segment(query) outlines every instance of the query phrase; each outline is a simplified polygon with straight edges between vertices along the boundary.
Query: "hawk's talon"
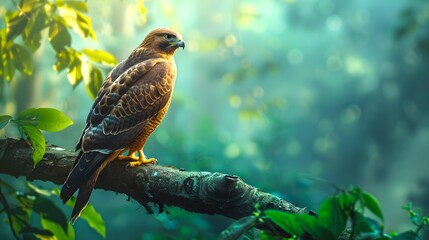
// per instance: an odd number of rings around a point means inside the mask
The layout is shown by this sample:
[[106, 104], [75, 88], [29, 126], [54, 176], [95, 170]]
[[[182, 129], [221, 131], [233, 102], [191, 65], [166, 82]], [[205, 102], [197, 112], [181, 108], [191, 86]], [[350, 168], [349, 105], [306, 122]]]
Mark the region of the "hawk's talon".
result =
[[127, 156], [118, 156], [118, 160], [123, 160], [130, 161], [129, 166], [132, 167], [143, 165], [152, 164], [156, 164], [157, 162], [158, 161], [154, 158], [152, 158], [146, 159], [146, 158], [142, 150], [139, 150], [138, 153], [138, 157], [136, 156], [135, 152], [129, 152]]
[[155, 165], [157, 163], [157, 159], [153, 158], [148, 158], [150, 159], [145, 159], [141, 160], [133, 161], [129, 163], [129, 166], [133, 168], [134, 167], [139, 166], [144, 164], [145, 165], [151, 164]]

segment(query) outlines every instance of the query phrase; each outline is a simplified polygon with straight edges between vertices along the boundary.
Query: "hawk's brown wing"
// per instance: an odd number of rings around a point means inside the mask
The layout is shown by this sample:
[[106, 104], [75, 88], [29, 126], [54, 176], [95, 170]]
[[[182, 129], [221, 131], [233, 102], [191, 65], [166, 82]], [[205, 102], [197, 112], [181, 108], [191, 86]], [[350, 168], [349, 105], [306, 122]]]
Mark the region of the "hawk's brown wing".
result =
[[171, 95], [174, 82], [175, 74], [168, 62], [160, 58], [160, 59], [147, 60], [133, 66], [120, 75], [116, 80], [100, 93], [95, 105], [94, 105], [88, 118], [88, 126], [85, 130], [82, 137], [82, 148], [84, 152], [95, 150], [105, 153], [128, 147], [144, 127], [148, 119], [156, 115], [167, 103]]

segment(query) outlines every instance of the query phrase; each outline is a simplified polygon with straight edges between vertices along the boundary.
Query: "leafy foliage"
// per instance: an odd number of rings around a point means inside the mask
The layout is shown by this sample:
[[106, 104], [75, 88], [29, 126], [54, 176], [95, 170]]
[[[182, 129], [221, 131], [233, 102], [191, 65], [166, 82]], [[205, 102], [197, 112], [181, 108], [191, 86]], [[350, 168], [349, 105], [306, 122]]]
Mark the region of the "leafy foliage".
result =
[[[104, 69], [113, 67], [117, 62], [114, 56], [106, 51], [86, 48], [78, 50], [71, 46], [73, 33], [83, 39], [87, 38], [96, 39], [91, 20], [87, 15], [88, 9], [85, 1], [43, 0], [22, 0], [16, 3], [15, 9], [7, 11], [4, 20], [6, 28], [0, 29], [0, 53], [2, 60], [0, 67], [0, 86], [3, 80], [9, 82], [13, 80], [17, 72], [31, 77], [33, 73], [33, 61], [32, 56], [42, 45], [44, 36], [48, 36], [47, 40], [55, 52], [56, 61], [52, 68], [59, 73], [67, 69], [67, 79], [74, 87], [83, 80], [90, 97], [95, 98], [104, 78]], [[17, 191], [11, 186], [0, 179], [0, 201], [3, 207], [2, 212], [6, 214], [12, 232], [15, 238], [46, 239], [75, 239], [73, 227], [69, 224], [65, 215], [54, 203], [51, 198], [58, 196], [58, 189], [50, 191], [38, 188], [28, 183], [26, 192]], [[74, 123], [63, 112], [50, 108], [31, 108], [18, 113], [17, 118], [7, 115], [0, 116], [0, 129], [4, 128], [10, 122], [14, 123], [23, 137], [27, 139], [34, 149], [32, 157], [35, 165], [41, 160], [45, 152], [46, 144], [42, 131], [58, 132]], [[102, 236], [106, 237], [106, 227], [101, 216], [92, 205], [88, 205], [80, 217], [88, 222], [89, 226]], [[32, 215], [38, 215], [41, 223], [37, 226], [33, 226]], [[67, 204], [72, 206], [74, 199]], [[140, 9], [144, 10], [142, 3]]]
[[53, 132], [60, 131], [74, 123], [65, 115], [65, 114], [58, 110], [50, 108], [32, 108], [21, 111], [18, 115], [17, 123], [24, 125], [33, 125], [42, 130]]
[[382, 237], [383, 231], [382, 224], [372, 224], [377, 222], [370, 218], [364, 217], [364, 210], [369, 210], [382, 221], [383, 217], [377, 200], [370, 194], [356, 187], [353, 187], [348, 190], [341, 191], [340, 193], [329, 197], [322, 203], [319, 209], [317, 218], [308, 215], [300, 214], [291, 214], [280, 211], [271, 210], [265, 211], [266, 217], [287, 232], [300, 237], [307, 233], [316, 239], [337, 239], [346, 228], [348, 222], [350, 222], [353, 234], [357, 235], [370, 233], [375, 236]]
[[89, 38], [96, 40], [96, 36], [92, 27], [91, 20], [87, 15], [88, 10], [85, 2], [56, 0], [55, 1], [35, 0], [21, 0], [14, 10], [7, 11], [5, 20], [6, 22], [6, 28], [0, 30], [0, 54], [3, 60], [0, 66], [0, 80], [12, 81], [17, 71], [28, 76], [32, 75], [33, 70], [32, 53], [38, 50], [42, 43], [42, 33], [47, 30], [49, 43], [56, 52], [56, 61], [53, 67], [59, 73], [67, 68], [67, 78], [74, 87], [84, 79], [86, 88], [90, 96], [94, 99], [104, 78], [102, 68], [115, 66], [117, 62], [114, 56], [104, 50], [83, 49], [79, 51], [75, 49], [71, 46], [72, 32], [84, 39]]
[[[0, 202], [3, 207], [1, 212], [6, 214], [10, 228], [16, 238], [47, 239], [74, 239], [75, 235], [73, 227], [69, 224], [66, 216], [60, 208], [54, 203], [53, 199], [58, 197], [58, 189], [51, 190], [41, 189], [27, 182], [25, 192], [21, 191], [17, 191], [7, 183], [0, 179]], [[95, 229], [101, 236], [105, 237], [105, 224], [99, 214], [92, 205], [87, 205], [90, 210], [86, 215], [87, 220], [91, 227]], [[34, 216], [39, 220], [39, 225], [34, 226]]]
[[[97, 212], [93, 206], [89, 204], [82, 212], [80, 216], [80, 218], [81, 218], [87, 222], [89, 226], [93, 229], [104, 238], [106, 237], [106, 229], [104, 221], [100, 213]], [[65, 204], [71, 208], [74, 206], [76, 199], [77, 198], [73, 197]], [[55, 193], [59, 196], [59, 191], [55, 189]]]
[[[318, 240], [331, 239], [337, 239], [349, 228], [348, 233], [357, 239], [376, 240], [386, 240], [390, 239], [399, 240], [418, 240], [422, 238], [418, 235], [422, 229], [428, 229], [429, 221], [429, 216], [422, 216], [420, 212], [413, 210], [411, 203], [403, 207], [408, 213], [411, 221], [416, 226], [416, 230], [409, 230], [398, 234], [394, 233], [390, 235], [384, 233], [384, 218], [378, 200], [371, 194], [362, 190], [357, 187], [350, 187], [349, 189], [340, 191], [340, 193], [330, 196], [324, 200], [319, 209], [317, 216], [305, 214], [294, 214], [277, 210], [270, 210], [260, 211], [258, 205], [252, 216], [245, 217], [237, 221], [232, 224], [220, 234], [219, 238], [224, 240], [239, 239], [250, 229], [258, 226], [264, 224], [271, 227], [270, 232], [262, 231], [260, 238], [265, 240], [278, 239], [314, 239]], [[365, 210], [371, 212], [376, 219], [365, 215]], [[283, 233], [279, 232], [275, 227], [282, 229]]]
[[[306, 214], [293, 214], [277, 210], [267, 210], [262, 212], [257, 207], [252, 218], [246, 217], [235, 222], [220, 234], [220, 239], [238, 239], [248, 230], [253, 227], [257, 227], [259, 223], [264, 223], [269, 225], [273, 224], [284, 231], [286, 233], [280, 233], [277, 231], [268, 232], [264, 231], [261, 234], [261, 239], [307, 239], [310, 235], [312, 239], [338, 239], [341, 234], [349, 227], [350, 229], [349, 234], [359, 239], [371, 239], [382, 240], [393, 239], [397, 240], [420, 239], [419, 232], [423, 229], [428, 229], [429, 220], [429, 216], [422, 216], [420, 212], [412, 209], [411, 203], [402, 208], [408, 212], [410, 219], [416, 227], [416, 229], [403, 232], [399, 234], [393, 234], [389, 235], [384, 232], [384, 218], [378, 200], [371, 194], [362, 190], [357, 187], [351, 187], [346, 190], [342, 190], [338, 193], [328, 197], [320, 206], [317, 217]], [[375, 218], [366, 216], [365, 210], [369, 210]]]
[[6, 115], [0, 116], [0, 129], [6, 126], [9, 121], [11, 121], [16, 124], [22, 136], [21, 137], [28, 139], [34, 149], [34, 152], [32, 156], [35, 166], [41, 160], [46, 150], [46, 146], [45, 139], [41, 131], [42, 130], [51, 132], [55, 132], [60, 131], [74, 123], [65, 115], [65, 114], [58, 110], [50, 108], [31, 108], [22, 111], [18, 115], [17, 119], [13, 120], [11, 116]]
[[[89, 95], [94, 99], [104, 78], [103, 69], [116, 65], [117, 61], [113, 55], [105, 51], [86, 48], [79, 51], [71, 46], [73, 33], [84, 39], [89, 38], [97, 40], [92, 26], [91, 19], [86, 15], [88, 11], [85, 1], [41, 0], [20, 0], [15, 9], [7, 11], [4, 19], [6, 28], [0, 29], [0, 53], [2, 60], [0, 67], [0, 86], [4, 80], [9, 82], [13, 80], [17, 72], [31, 77], [33, 73], [33, 63], [32, 56], [41, 46], [44, 34], [47, 33], [49, 43], [55, 52], [56, 60], [53, 69], [59, 73], [67, 69], [67, 79], [74, 87], [83, 80]], [[20, 192], [0, 179], [0, 199], [3, 206], [2, 212], [6, 213], [11, 230], [15, 238], [50, 239], [74, 239], [74, 230], [68, 223], [66, 216], [50, 199], [53, 194], [59, 195], [57, 190], [50, 191], [39, 189], [27, 183], [28, 192]], [[0, 116], [0, 129], [4, 128], [10, 122], [14, 123], [23, 137], [27, 139], [34, 149], [32, 157], [35, 165], [41, 160], [45, 152], [46, 144], [42, 131], [58, 132], [74, 123], [63, 112], [50, 108], [30, 108], [19, 113], [16, 119], [8, 115]], [[103, 218], [90, 204], [80, 216], [97, 232], [103, 237], [107, 236]], [[35, 213], [40, 219], [40, 226], [32, 226], [30, 220]], [[8, 195], [4, 194], [3, 189], [7, 189]]]
[[[422, 229], [429, 230], [429, 215], [422, 215], [420, 210], [413, 210], [411, 201], [410, 203], [409, 201], [408, 205], [402, 207], [402, 209], [406, 210], [412, 223], [417, 227], [414, 231], [408, 231], [398, 235], [395, 239], [420, 239], [419, 234]], [[397, 238], [401, 235], [408, 236], [414, 236], [414, 238]]]
[[32, 153], [32, 158], [34, 162], [34, 167], [43, 157], [44, 153], [46, 150], [46, 145], [44, 137], [40, 130], [36, 127], [32, 125], [23, 125], [18, 127], [23, 130], [19, 132], [24, 132], [27, 138], [30, 142], [34, 150], [33, 155]]
[[9, 122], [13, 117], [8, 115], [3, 115], [1, 116], [0, 117], [0, 129], [3, 129]]

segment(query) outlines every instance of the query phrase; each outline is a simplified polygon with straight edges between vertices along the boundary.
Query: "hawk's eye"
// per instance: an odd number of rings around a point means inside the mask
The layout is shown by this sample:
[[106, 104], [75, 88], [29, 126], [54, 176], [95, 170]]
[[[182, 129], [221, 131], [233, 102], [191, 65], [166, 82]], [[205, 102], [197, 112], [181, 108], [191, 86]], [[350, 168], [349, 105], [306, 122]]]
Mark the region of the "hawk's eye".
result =
[[171, 41], [174, 37], [175, 36], [170, 34], [167, 34], [163, 35], [163, 38], [168, 41]]

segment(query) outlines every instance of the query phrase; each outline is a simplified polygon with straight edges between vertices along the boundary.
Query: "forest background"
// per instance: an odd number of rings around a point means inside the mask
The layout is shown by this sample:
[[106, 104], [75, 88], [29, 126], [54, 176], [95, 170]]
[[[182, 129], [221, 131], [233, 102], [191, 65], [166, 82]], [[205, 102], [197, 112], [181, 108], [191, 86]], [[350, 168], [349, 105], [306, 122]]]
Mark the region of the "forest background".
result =
[[[424, 1], [343, 1], [339, 0], [285, 1], [199, 1], [181, 0], [144, 1], [144, 13], [135, 0], [117, 1], [87, 1], [88, 13], [96, 39], [89, 37], [82, 39], [77, 33], [71, 33], [72, 46], [77, 49], [102, 49], [111, 53], [119, 61], [127, 57], [150, 30], [156, 27], [170, 27], [181, 33], [186, 42], [186, 50], [176, 52], [178, 74], [172, 106], [163, 122], [146, 145], [146, 155], [157, 158], [160, 165], [171, 165], [189, 170], [232, 173], [239, 176], [250, 184], [301, 206], [316, 209], [327, 196], [333, 193], [333, 189], [310, 178], [323, 178], [339, 186], [357, 185], [375, 195], [380, 201], [388, 228], [399, 230], [409, 228], [408, 217], [400, 207], [411, 201], [421, 209], [428, 210], [429, 194], [428, 186], [429, 100], [428, 60], [429, 52], [429, 5]], [[65, 70], [58, 74], [54, 69], [56, 52], [47, 41], [42, 41], [39, 49], [32, 54], [33, 71], [30, 77], [16, 72], [14, 79], [0, 81], [0, 114], [14, 115], [30, 107], [47, 107], [59, 109], [75, 123], [61, 132], [44, 134], [48, 142], [70, 150], [74, 148], [92, 102], [91, 95], [83, 82], [73, 82]], [[162, 233], [180, 234], [184, 237], [202, 237], [213, 238], [231, 222], [223, 217], [198, 215], [174, 208], [169, 208], [170, 215], [146, 215], [138, 203], [126, 201], [126, 196], [98, 190], [93, 193], [91, 201], [106, 221], [107, 237], [114, 239], [122, 237], [124, 228], [131, 239], [155, 236]], [[76, 238], [101, 238], [82, 221], [76, 221]], [[4, 19], [7, 10], [15, 9], [14, 0], [0, 5], [0, 17]], [[18, 137], [19, 133], [16, 128], [7, 126], [0, 134], [5, 136]], [[0, 238], [10, 237], [8, 225], [0, 224]], [[105, 74], [110, 68], [103, 65], [100, 70]], [[55, 186], [37, 181], [38, 186]], [[2, 20], [0, 28], [6, 28]]]

